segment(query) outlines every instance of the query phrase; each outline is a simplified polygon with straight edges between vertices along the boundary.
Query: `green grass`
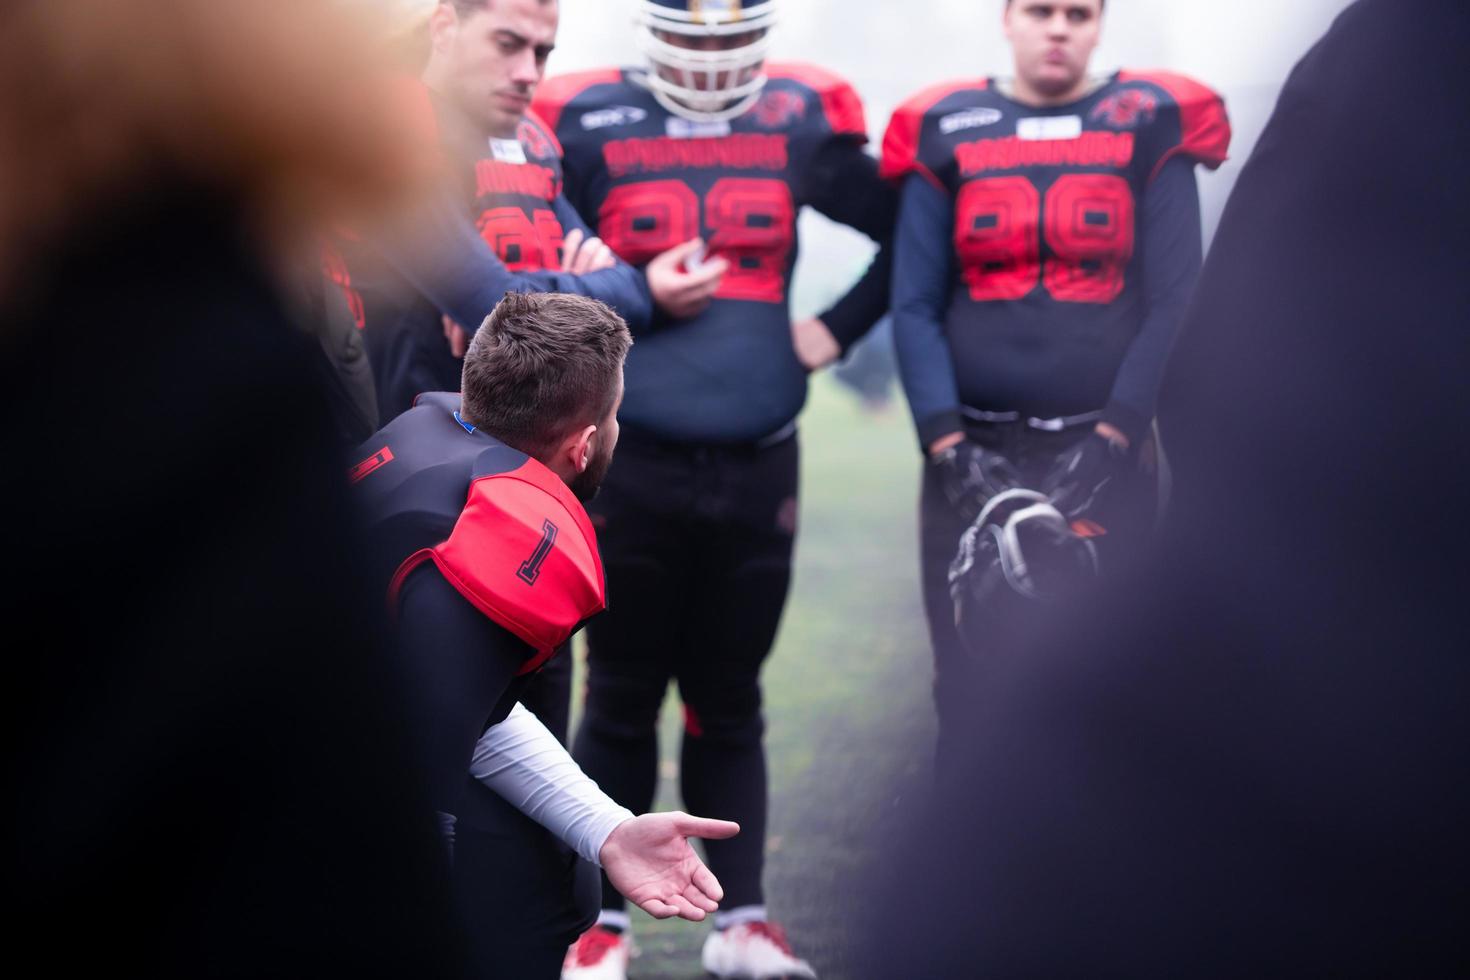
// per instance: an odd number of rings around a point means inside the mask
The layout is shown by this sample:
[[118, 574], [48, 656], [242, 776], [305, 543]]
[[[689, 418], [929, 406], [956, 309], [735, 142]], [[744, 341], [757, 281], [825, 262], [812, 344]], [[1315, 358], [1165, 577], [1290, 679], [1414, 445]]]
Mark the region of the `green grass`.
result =
[[[856, 399], [824, 377], [817, 381], [802, 421], [802, 496], [794, 583], [776, 645], [764, 673], [771, 807], [765, 883], [771, 913], [787, 926], [798, 953], [812, 961], [823, 980], [838, 980], [851, 974], [853, 907], [864, 890], [900, 798], [916, 793], [927, 783], [934, 726], [929, 687], [932, 672], [919, 599], [916, 530], [918, 459], [911, 427], [900, 401], [879, 416], [859, 409]], [[702, 977], [698, 952], [709, 926], [675, 920], [659, 922], [635, 911], [634, 932], [642, 954], [630, 967], [632, 980], [687, 980]], [[662, 772], [657, 808], [681, 808], [677, 790], [678, 705], [672, 689], [661, 725]]]

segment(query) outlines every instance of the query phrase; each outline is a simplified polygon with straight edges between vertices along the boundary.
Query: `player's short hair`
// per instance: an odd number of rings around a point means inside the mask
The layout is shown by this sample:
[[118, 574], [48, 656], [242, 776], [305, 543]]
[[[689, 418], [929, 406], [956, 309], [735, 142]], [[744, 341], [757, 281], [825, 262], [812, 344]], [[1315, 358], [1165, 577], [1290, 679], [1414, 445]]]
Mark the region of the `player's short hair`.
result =
[[624, 320], [602, 302], [575, 295], [552, 293], [508, 293], [484, 321], [467, 348], [462, 375], [462, 418], [508, 445], [538, 459], [551, 452], [569, 433], [590, 424], [600, 424], [613, 409], [624, 360], [633, 341]]

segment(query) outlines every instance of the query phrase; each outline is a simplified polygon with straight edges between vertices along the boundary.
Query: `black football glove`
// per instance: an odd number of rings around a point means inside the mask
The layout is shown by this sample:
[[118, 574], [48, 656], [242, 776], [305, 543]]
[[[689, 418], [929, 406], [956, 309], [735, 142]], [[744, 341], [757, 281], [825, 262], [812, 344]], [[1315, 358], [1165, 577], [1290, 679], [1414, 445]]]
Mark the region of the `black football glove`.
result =
[[1098, 511], [1110, 486], [1129, 459], [1128, 449], [1094, 431], [1059, 457], [1043, 481], [1042, 489], [1051, 499], [1055, 507], [1070, 520]]
[[977, 517], [987, 501], [998, 493], [1021, 486], [1023, 478], [1010, 461], [1000, 454], [986, 449], [967, 439], [934, 455], [930, 461], [936, 470], [940, 487], [946, 499], [964, 521], [971, 522]]

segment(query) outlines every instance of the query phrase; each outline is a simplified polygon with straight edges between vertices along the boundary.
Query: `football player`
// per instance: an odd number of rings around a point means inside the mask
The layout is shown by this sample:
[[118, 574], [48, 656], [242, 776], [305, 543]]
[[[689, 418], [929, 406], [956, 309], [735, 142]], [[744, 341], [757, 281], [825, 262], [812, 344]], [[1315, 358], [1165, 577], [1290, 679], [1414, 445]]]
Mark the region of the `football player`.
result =
[[[657, 777], [656, 719], [670, 679], [676, 680], [686, 709], [680, 784], [688, 807], [739, 821], [742, 837], [709, 845], [709, 862], [726, 886], [727, 904], [703, 950], [703, 965], [718, 977], [813, 976], [767, 916], [762, 879], [767, 793], [759, 671], [771, 647], [788, 590], [797, 506], [797, 447], [794, 420], [805, 399], [807, 373], [837, 357], [887, 310], [888, 260], [883, 252], [852, 290], [821, 316], [792, 323], [788, 307], [799, 208], [807, 204], [881, 242], [890, 236], [897, 196], [868, 154], [862, 105], [850, 85], [819, 67], [765, 63], [778, 4], [772, 0], [640, 0], [638, 31], [646, 66], [585, 72], [546, 81], [534, 106], [563, 145], [567, 199], [621, 259], [640, 267], [674, 247], [689, 267], [724, 271], [709, 307], [662, 312], [629, 354], [622, 449], [592, 510], [607, 563], [612, 608], [590, 627], [586, 714], [573, 748], [577, 760], [613, 797], [638, 813], [652, 807]], [[622, 897], [605, 883], [602, 922], [569, 952], [564, 977], [622, 977], [631, 942]]]
[[481, 325], [464, 359], [463, 394], [430, 394], [363, 445], [361, 461], [350, 473], [375, 554], [374, 577], [387, 594], [405, 664], [416, 685], [430, 794], [450, 836], [455, 895], [478, 977], [556, 977], [568, 943], [593, 919], [598, 864], [626, 895], [653, 915], [702, 919], [721, 899], [719, 884], [686, 844], [689, 836], [729, 837], [740, 829], [734, 824], [674, 814], [634, 816], [598, 791], [541, 722], [517, 702], [528, 680], [605, 601], [596, 537], [581, 502], [593, 496], [617, 443], [623, 360], [631, 340], [624, 322], [603, 305], [580, 296], [510, 294]]
[[420, 102], [427, 138], [438, 147], [444, 173], [442, 194], [366, 242], [347, 242], [346, 283], [358, 297], [355, 311], [366, 336], [384, 422], [408, 408], [419, 393], [457, 387], [469, 327], [477, 326], [506, 292], [567, 292], [596, 298], [615, 308], [637, 332], [649, 323], [653, 300], [679, 306], [707, 302], [720, 276], [717, 268], [690, 273], [672, 256], [649, 265], [646, 277], [618, 261], [579, 218], [563, 197], [560, 148], [551, 132], [527, 111], [555, 41], [559, 17], [557, 0], [446, 0], [435, 5], [421, 31], [428, 43], [419, 84], [409, 85], [408, 98]]
[[921, 548], [926, 609], [936, 661], [935, 695], [940, 719], [939, 763], [947, 757], [946, 731], [968, 709], [959, 680], [976, 667], [957, 634], [946, 574], [963, 529], [991, 496], [1017, 485], [1045, 491], [1081, 534], [1096, 536], [1105, 565], [1147, 533], [1156, 496], [1155, 400], [1170, 347], [1201, 262], [1201, 228], [1194, 166], [1217, 167], [1226, 157], [1231, 131], [1220, 96], [1190, 78], [1161, 71], [1089, 75], [1088, 65], [1101, 31], [1105, 0], [1007, 0], [1002, 23], [1014, 55], [1014, 76], [948, 82], [925, 89], [897, 109], [884, 138], [882, 172], [903, 182], [893, 300], [896, 343], [904, 385], [926, 458], [921, 505]]
[[[457, 389], [467, 337], [462, 325], [477, 326], [506, 292], [559, 292], [585, 295], [608, 303], [637, 330], [648, 325], [654, 300], [678, 309], [697, 309], [709, 301], [722, 273], [718, 265], [689, 272], [675, 254], [657, 258], [640, 272], [620, 261], [591, 233], [562, 195], [561, 151], [553, 134], [528, 109], [556, 37], [559, 15], [556, 0], [455, 0], [434, 5], [426, 25], [428, 52], [419, 83], [410, 86], [409, 97], [422, 102], [422, 115], [443, 152], [443, 191], [397, 226], [365, 243], [348, 243], [350, 288], [356, 292], [384, 424], [409, 407], [421, 392]], [[561, 740], [566, 739], [570, 700], [570, 657], [560, 657], [543, 671], [525, 697], [528, 705]]]

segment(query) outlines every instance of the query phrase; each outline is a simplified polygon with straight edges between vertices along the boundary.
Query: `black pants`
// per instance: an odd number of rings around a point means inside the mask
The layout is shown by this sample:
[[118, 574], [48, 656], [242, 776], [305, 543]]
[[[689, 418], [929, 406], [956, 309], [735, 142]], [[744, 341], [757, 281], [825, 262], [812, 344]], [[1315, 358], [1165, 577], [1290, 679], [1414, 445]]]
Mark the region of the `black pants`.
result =
[[[935, 662], [934, 696], [939, 724], [936, 766], [943, 769], [956, 753], [954, 741], [972, 707], [969, 693], [984, 681], [985, 657], [963, 642], [956, 629], [947, 575], [961, 536], [968, 526], [944, 498], [932, 466], [925, 464], [920, 499], [920, 560], [925, 609]], [[1133, 454], [1139, 465], [1116, 478], [1101, 508], [1092, 518], [1107, 528], [1107, 535], [1096, 540], [1102, 574], [1114, 574], [1148, 538], [1158, 507], [1157, 445], [1151, 437]], [[1093, 430], [1091, 422], [1056, 432], [1037, 429], [1018, 423], [976, 423], [968, 426], [967, 437], [1002, 454], [1018, 467], [1028, 487], [1039, 488], [1056, 458]]]
[[556, 980], [566, 950], [596, 919], [599, 895], [599, 871], [488, 788], [470, 779], [456, 817], [452, 863], [456, 904], [471, 953], [474, 977], [513, 980]]
[[[670, 678], [676, 680], [687, 711], [681, 762], [681, 789], [686, 808], [698, 815], [739, 821], [743, 829], [737, 839], [705, 843], [710, 866], [725, 888], [725, 907], [760, 904], [767, 794], [759, 670], [773, 643], [789, 586], [796, 508], [799, 450], [794, 436], [767, 448], [672, 447], [625, 437], [604, 486], [591, 508], [608, 578], [609, 610], [590, 624], [586, 712], [573, 749], [579, 764], [617, 801], [638, 813], [650, 810], [657, 785], [656, 719]], [[622, 908], [624, 899], [604, 881], [604, 908]]]

